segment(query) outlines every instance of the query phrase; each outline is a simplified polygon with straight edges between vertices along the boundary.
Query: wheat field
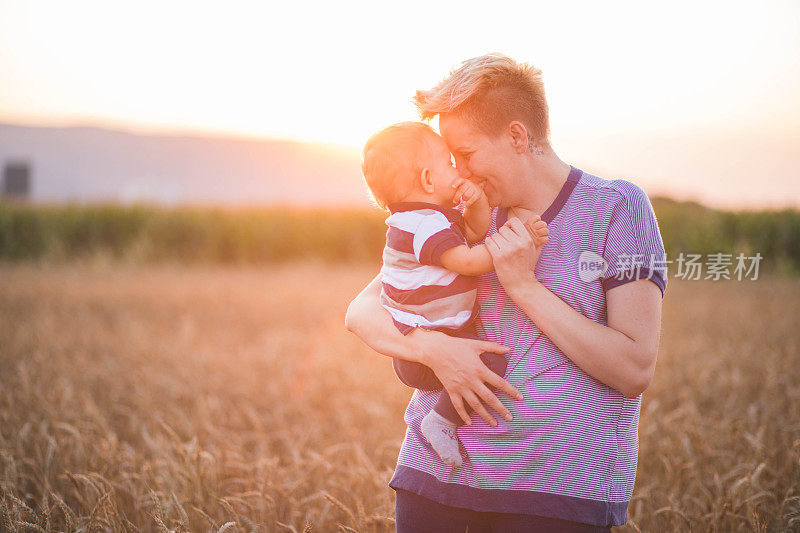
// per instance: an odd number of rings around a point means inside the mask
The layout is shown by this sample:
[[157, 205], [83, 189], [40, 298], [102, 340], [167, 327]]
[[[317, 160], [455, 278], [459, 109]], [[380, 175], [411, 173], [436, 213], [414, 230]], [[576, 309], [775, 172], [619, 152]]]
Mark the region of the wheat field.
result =
[[[0, 531], [393, 531], [394, 492], [387, 486], [405, 429], [402, 413], [412, 392], [394, 377], [389, 359], [371, 351], [342, 326], [347, 303], [375, 274], [375, 266], [298, 262], [267, 267], [201, 266], [134, 266], [100, 261], [57, 265], [0, 265]], [[800, 279], [761, 279], [755, 282], [671, 281], [665, 300], [661, 348], [654, 382], [642, 397], [639, 465], [628, 525], [618, 531], [800, 531], [800, 332]]]

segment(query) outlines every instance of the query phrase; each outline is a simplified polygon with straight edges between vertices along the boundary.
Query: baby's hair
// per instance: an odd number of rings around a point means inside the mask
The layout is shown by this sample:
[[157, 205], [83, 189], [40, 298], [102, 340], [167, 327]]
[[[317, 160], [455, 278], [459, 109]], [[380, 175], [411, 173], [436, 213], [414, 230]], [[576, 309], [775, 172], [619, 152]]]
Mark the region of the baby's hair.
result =
[[437, 85], [430, 90], [417, 90], [414, 101], [423, 120], [428, 120], [439, 114], [453, 114], [468, 118], [481, 132], [494, 137], [501, 133], [511, 121], [518, 120], [524, 124], [533, 140], [549, 146], [549, 118], [541, 70], [526, 63], [519, 63], [509, 57], [499, 53], [492, 53], [466, 60]]
[[432, 141], [441, 140], [437, 133], [426, 123], [409, 121], [392, 125], [372, 135], [365, 144], [362, 153], [362, 172], [374, 202], [382, 209], [388, 211], [388, 204], [401, 201], [414, 191], [416, 179], [428, 164], [432, 155]]

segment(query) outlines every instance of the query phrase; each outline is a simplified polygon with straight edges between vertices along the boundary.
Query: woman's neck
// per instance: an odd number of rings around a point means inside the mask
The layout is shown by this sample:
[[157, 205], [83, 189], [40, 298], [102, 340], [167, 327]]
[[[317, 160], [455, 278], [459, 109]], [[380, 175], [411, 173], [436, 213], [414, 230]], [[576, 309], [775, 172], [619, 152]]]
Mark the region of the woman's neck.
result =
[[532, 155], [529, 164], [528, 173], [530, 177], [527, 181], [529, 186], [518, 203], [510, 208], [515, 216], [533, 213], [540, 215], [553, 203], [567, 180], [571, 169], [570, 165], [563, 161], [550, 149], [541, 155]]

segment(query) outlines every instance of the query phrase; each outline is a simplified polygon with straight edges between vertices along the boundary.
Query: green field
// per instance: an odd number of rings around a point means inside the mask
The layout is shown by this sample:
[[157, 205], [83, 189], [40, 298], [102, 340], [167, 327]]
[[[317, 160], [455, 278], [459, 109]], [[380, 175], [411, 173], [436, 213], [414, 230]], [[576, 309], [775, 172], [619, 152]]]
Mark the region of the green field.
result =
[[[139, 264], [166, 261], [263, 265], [308, 258], [340, 262], [379, 262], [385, 238], [385, 213], [377, 209], [370, 210], [265, 208], [261, 209], [179, 208], [170, 209], [148, 206], [84, 205], [35, 205], [0, 203], [0, 261], [67, 261], [78, 258], [105, 257]], [[800, 274], [800, 211], [733, 212], [712, 210], [693, 203], [682, 203], [656, 198], [653, 202], [669, 260], [683, 252], [689, 254], [762, 254], [762, 271], [788, 275]]]

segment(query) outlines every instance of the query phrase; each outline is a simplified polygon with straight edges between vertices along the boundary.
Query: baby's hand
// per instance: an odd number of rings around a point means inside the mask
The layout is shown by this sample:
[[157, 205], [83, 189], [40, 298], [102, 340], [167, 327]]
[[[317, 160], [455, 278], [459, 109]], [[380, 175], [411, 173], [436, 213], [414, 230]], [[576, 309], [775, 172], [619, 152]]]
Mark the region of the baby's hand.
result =
[[549, 236], [549, 230], [545, 221], [541, 220], [540, 216], [536, 215], [533, 215], [526, 220], [524, 224], [526, 228], [529, 232], [533, 240], [535, 248], [538, 248], [548, 242]]
[[453, 204], [458, 205], [461, 201], [463, 199], [465, 203], [465, 207], [469, 207], [482, 198], [486, 197], [483, 189], [473, 182], [463, 178], [458, 178], [453, 185], [455, 190], [453, 198]]

